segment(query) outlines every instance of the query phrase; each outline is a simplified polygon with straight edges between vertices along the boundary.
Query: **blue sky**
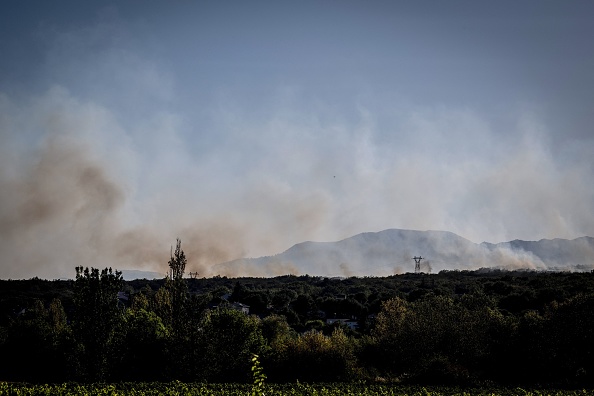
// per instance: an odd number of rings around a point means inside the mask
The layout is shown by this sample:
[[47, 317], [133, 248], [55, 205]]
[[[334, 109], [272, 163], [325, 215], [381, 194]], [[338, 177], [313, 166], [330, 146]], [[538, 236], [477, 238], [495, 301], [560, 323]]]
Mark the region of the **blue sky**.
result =
[[76, 264], [165, 271], [170, 245], [180, 236], [192, 270], [210, 276], [213, 264], [241, 257], [274, 254], [304, 240], [333, 241], [362, 232], [395, 228], [449, 230], [476, 242], [497, 242], [514, 239], [571, 238], [594, 234], [594, 39], [594, 3], [587, 1], [521, 1], [517, 2], [433, 1], [220, 2], [194, 1], [105, 1], [83, 2], [4, 1], [0, 7], [0, 246], [3, 253], [0, 277], [71, 277]]

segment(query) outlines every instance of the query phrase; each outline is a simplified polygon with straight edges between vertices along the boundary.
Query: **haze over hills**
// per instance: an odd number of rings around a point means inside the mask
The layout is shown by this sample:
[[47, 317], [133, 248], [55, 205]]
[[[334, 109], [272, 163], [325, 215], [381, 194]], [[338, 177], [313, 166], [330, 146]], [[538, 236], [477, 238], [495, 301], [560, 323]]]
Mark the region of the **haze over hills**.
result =
[[135, 270], [129, 269], [121, 270], [123, 279], [127, 281], [138, 279], [160, 279], [165, 278], [166, 274], [153, 271]]
[[230, 274], [238, 274], [254, 276], [270, 276], [283, 274], [333, 276], [383, 276], [414, 271], [413, 256], [422, 256], [421, 272], [437, 272], [444, 270], [490, 268], [519, 269], [560, 270], [582, 271], [594, 269], [594, 237], [582, 237], [571, 240], [563, 239], [532, 241], [517, 240], [495, 244], [485, 242], [477, 244], [448, 231], [422, 231], [395, 229], [389, 229], [379, 232], [366, 232], [335, 242], [305, 242], [297, 244], [277, 255], [257, 258], [245, 258], [218, 264], [215, 268], [221, 275]]

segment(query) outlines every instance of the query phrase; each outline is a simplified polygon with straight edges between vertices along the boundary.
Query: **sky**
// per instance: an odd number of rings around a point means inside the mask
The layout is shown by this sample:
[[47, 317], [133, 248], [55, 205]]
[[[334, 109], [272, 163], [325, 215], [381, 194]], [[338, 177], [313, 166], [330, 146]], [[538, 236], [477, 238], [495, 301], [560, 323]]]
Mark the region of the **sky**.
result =
[[360, 233], [387, 229], [448, 230], [477, 243], [594, 236], [594, 2], [588, 1], [330, 1], [4, 1], [0, 5], [0, 279], [74, 277], [76, 265], [166, 272], [171, 247], [179, 237], [189, 262], [186, 270], [212, 277], [215, 264], [235, 259], [277, 254], [302, 241], [335, 241]]

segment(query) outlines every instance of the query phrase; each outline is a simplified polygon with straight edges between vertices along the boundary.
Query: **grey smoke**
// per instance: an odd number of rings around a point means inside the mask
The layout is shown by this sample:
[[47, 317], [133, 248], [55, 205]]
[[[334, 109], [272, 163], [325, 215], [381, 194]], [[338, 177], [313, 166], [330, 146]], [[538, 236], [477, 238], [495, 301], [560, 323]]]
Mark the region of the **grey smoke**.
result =
[[570, 240], [561, 239], [532, 241], [514, 241], [495, 244], [486, 243], [476, 244], [451, 232], [391, 229], [383, 231], [363, 233], [335, 242], [306, 242], [298, 244], [283, 252], [273, 256], [249, 259], [240, 259], [221, 264], [215, 267], [222, 274], [231, 274], [237, 271], [254, 276], [265, 276], [271, 266], [288, 269], [288, 263], [293, 269], [286, 274], [326, 276], [386, 276], [415, 270], [414, 257], [423, 256], [420, 265], [421, 272], [428, 273], [446, 270], [475, 270], [483, 268], [493, 268], [509, 270], [590, 271], [594, 268], [594, 237], [583, 237]]
[[[477, 242], [564, 237], [571, 238], [594, 234], [592, 221], [594, 190], [591, 180], [591, 160], [584, 152], [591, 142], [566, 148], [572, 156], [553, 156], [544, 132], [534, 132], [534, 122], [524, 123], [518, 137], [499, 140], [489, 127], [467, 112], [414, 112], [412, 118], [403, 113], [393, 122], [405, 131], [415, 131], [415, 138], [410, 136], [411, 153], [381, 144], [380, 135], [369, 112], [361, 114], [360, 122], [352, 128], [340, 121], [324, 126], [295, 112], [273, 114], [267, 122], [244, 124], [241, 119], [226, 123], [230, 142], [213, 147], [212, 153], [196, 157], [185, 144], [183, 130], [170, 114], [158, 114], [143, 123], [143, 134], [125, 127], [109, 108], [81, 100], [59, 87], [23, 103], [4, 96], [0, 110], [2, 148], [0, 184], [1, 277], [69, 277], [77, 264], [165, 272], [170, 246], [178, 236], [189, 260], [188, 270], [206, 276], [219, 274], [217, 264], [239, 258], [275, 254], [303, 240], [338, 240], [362, 231], [401, 227], [413, 229], [446, 228]], [[293, 262], [269, 262], [261, 274], [276, 275], [300, 270]], [[516, 266], [542, 268], [537, 257], [515, 255]], [[341, 261], [341, 274], [356, 273], [350, 261]], [[249, 268], [237, 267], [227, 275], [251, 273]], [[391, 262], [391, 271], [405, 271], [405, 264]], [[418, 252], [402, 252], [403, 263]], [[481, 139], [463, 140], [477, 131]], [[432, 260], [430, 264], [436, 272], [440, 266]], [[458, 135], [448, 137], [454, 125]], [[503, 250], [500, 259], [511, 262]], [[452, 254], [464, 254], [463, 246]], [[429, 142], [422, 151], [419, 142]]]
[[[573, 75], [589, 63], [591, 40], [573, 40], [592, 28], [583, 12], [538, 8], [545, 19], [557, 12], [568, 13], [567, 24], [542, 24], [532, 17], [533, 7], [527, 4], [509, 31], [507, 7], [494, 6], [495, 14], [479, 12], [461, 19], [450, 8], [439, 25], [424, 9], [408, 9], [419, 23], [394, 23], [384, 11], [369, 16], [371, 25], [352, 24], [362, 16], [358, 7], [343, 15], [328, 7], [318, 11], [336, 18], [336, 31], [323, 24], [310, 32], [329, 32], [329, 36], [310, 36], [296, 13], [279, 13], [275, 17], [288, 22], [288, 31], [276, 32], [277, 25], [256, 12], [230, 22], [227, 12], [199, 12], [205, 23], [168, 23], [191, 14], [177, 8], [156, 9], [98, 10], [99, 18], [72, 7], [72, 15], [49, 6], [47, 20], [31, 19], [28, 8], [20, 8], [21, 19], [8, 18], [16, 37], [6, 37], [0, 44], [7, 52], [23, 43], [32, 44], [0, 61], [0, 139], [0, 278], [71, 277], [75, 266], [83, 265], [166, 272], [170, 246], [178, 236], [189, 260], [187, 270], [206, 276], [219, 274], [218, 264], [244, 257], [275, 255], [302, 241], [337, 241], [362, 232], [396, 228], [449, 230], [475, 243], [594, 236], [594, 140], [588, 128], [591, 108], [590, 70]], [[288, 65], [259, 39], [278, 34], [304, 50], [298, 66]], [[498, 251], [488, 254], [519, 266], [543, 267], [537, 256]], [[295, 262], [270, 262], [257, 273], [272, 275], [299, 271]], [[407, 259], [422, 252], [405, 251], [396, 262], [385, 263], [391, 273], [406, 271]], [[405, 69], [376, 73], [374, 54]], [[275, 79], [252, 53], [251, 49], [280, 67]], [[196, 25], [207, 30], [198, 39], [182, 32]], [[343, 259], [339, 273], [350, 274], [360, 269]], [[329, 43], [341, 46], [324, 67]], [[227, 274], [251, 273], [248, 265], [228, 270]], [[261, 21], [263, 30], [244, 29], [251, 21]], [[561, 119], [587, 112], [586, 116], [568, 124]], [[246, 35], [247, 47], [235, 41], [238, 31]], [[221, 37], [230, 47], [211, 45], [214, 37]], [[358, 61], [349, 65], [354, 48], [362, 51]], [[534, 48], [543, 58], [533, 59], [524, 48]], [[294, 61], [291, 46], [277, 46]], [[403, 39], [404, 51], [395, 48], [393, 38]], [[479, 20], [478, 36], [466, 33]], [[552, 46], [540, 37], [560, 37]], [[336, 40], [343, 33], [358, 40], [350, 40]], [[449, 258], [465, 252], [462, 244]], [[572, 89], [563, 86], [571, 74]], [[436, 272], [440, 263], [427, 260]], [[547, 83], [531, 80], [536, 74]], [[484, 259], [481, 254], [472, 259], [477, 263]], [[321, 66], [320, 75], [309, 74]]]

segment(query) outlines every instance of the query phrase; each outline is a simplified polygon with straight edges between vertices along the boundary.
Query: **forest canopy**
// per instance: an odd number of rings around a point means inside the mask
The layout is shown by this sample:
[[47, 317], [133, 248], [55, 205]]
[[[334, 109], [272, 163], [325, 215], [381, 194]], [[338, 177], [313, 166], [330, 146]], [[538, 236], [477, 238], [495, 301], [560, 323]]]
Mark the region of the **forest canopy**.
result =
[[[437, 274], [404, 274], [387, 277], [335, 278], [290, 275], [271, 278], [182, 278], [183, 270], [178, 264], [176, 276], [163, 279], [124, 281], [118, 270], [76, 267], [76, 279], [48, 281], [39, 279], [0, 281], [0, 326], [1, 380], [37, 382], [84, 381], [167, 381], [250, 382], [250, 357], [258, 353], [268, 382], [323, 382], [334, 381], [407, 382], [425, 384], [473, 384], [477, 383], [581, 385], [594, 383], [593, 343], [590, 330], [594, 327], [594, 273], [481, 270], [475, 271], [443, 271]], [[178, 253], [171, 258], [182, 265], [185, 259]]]

